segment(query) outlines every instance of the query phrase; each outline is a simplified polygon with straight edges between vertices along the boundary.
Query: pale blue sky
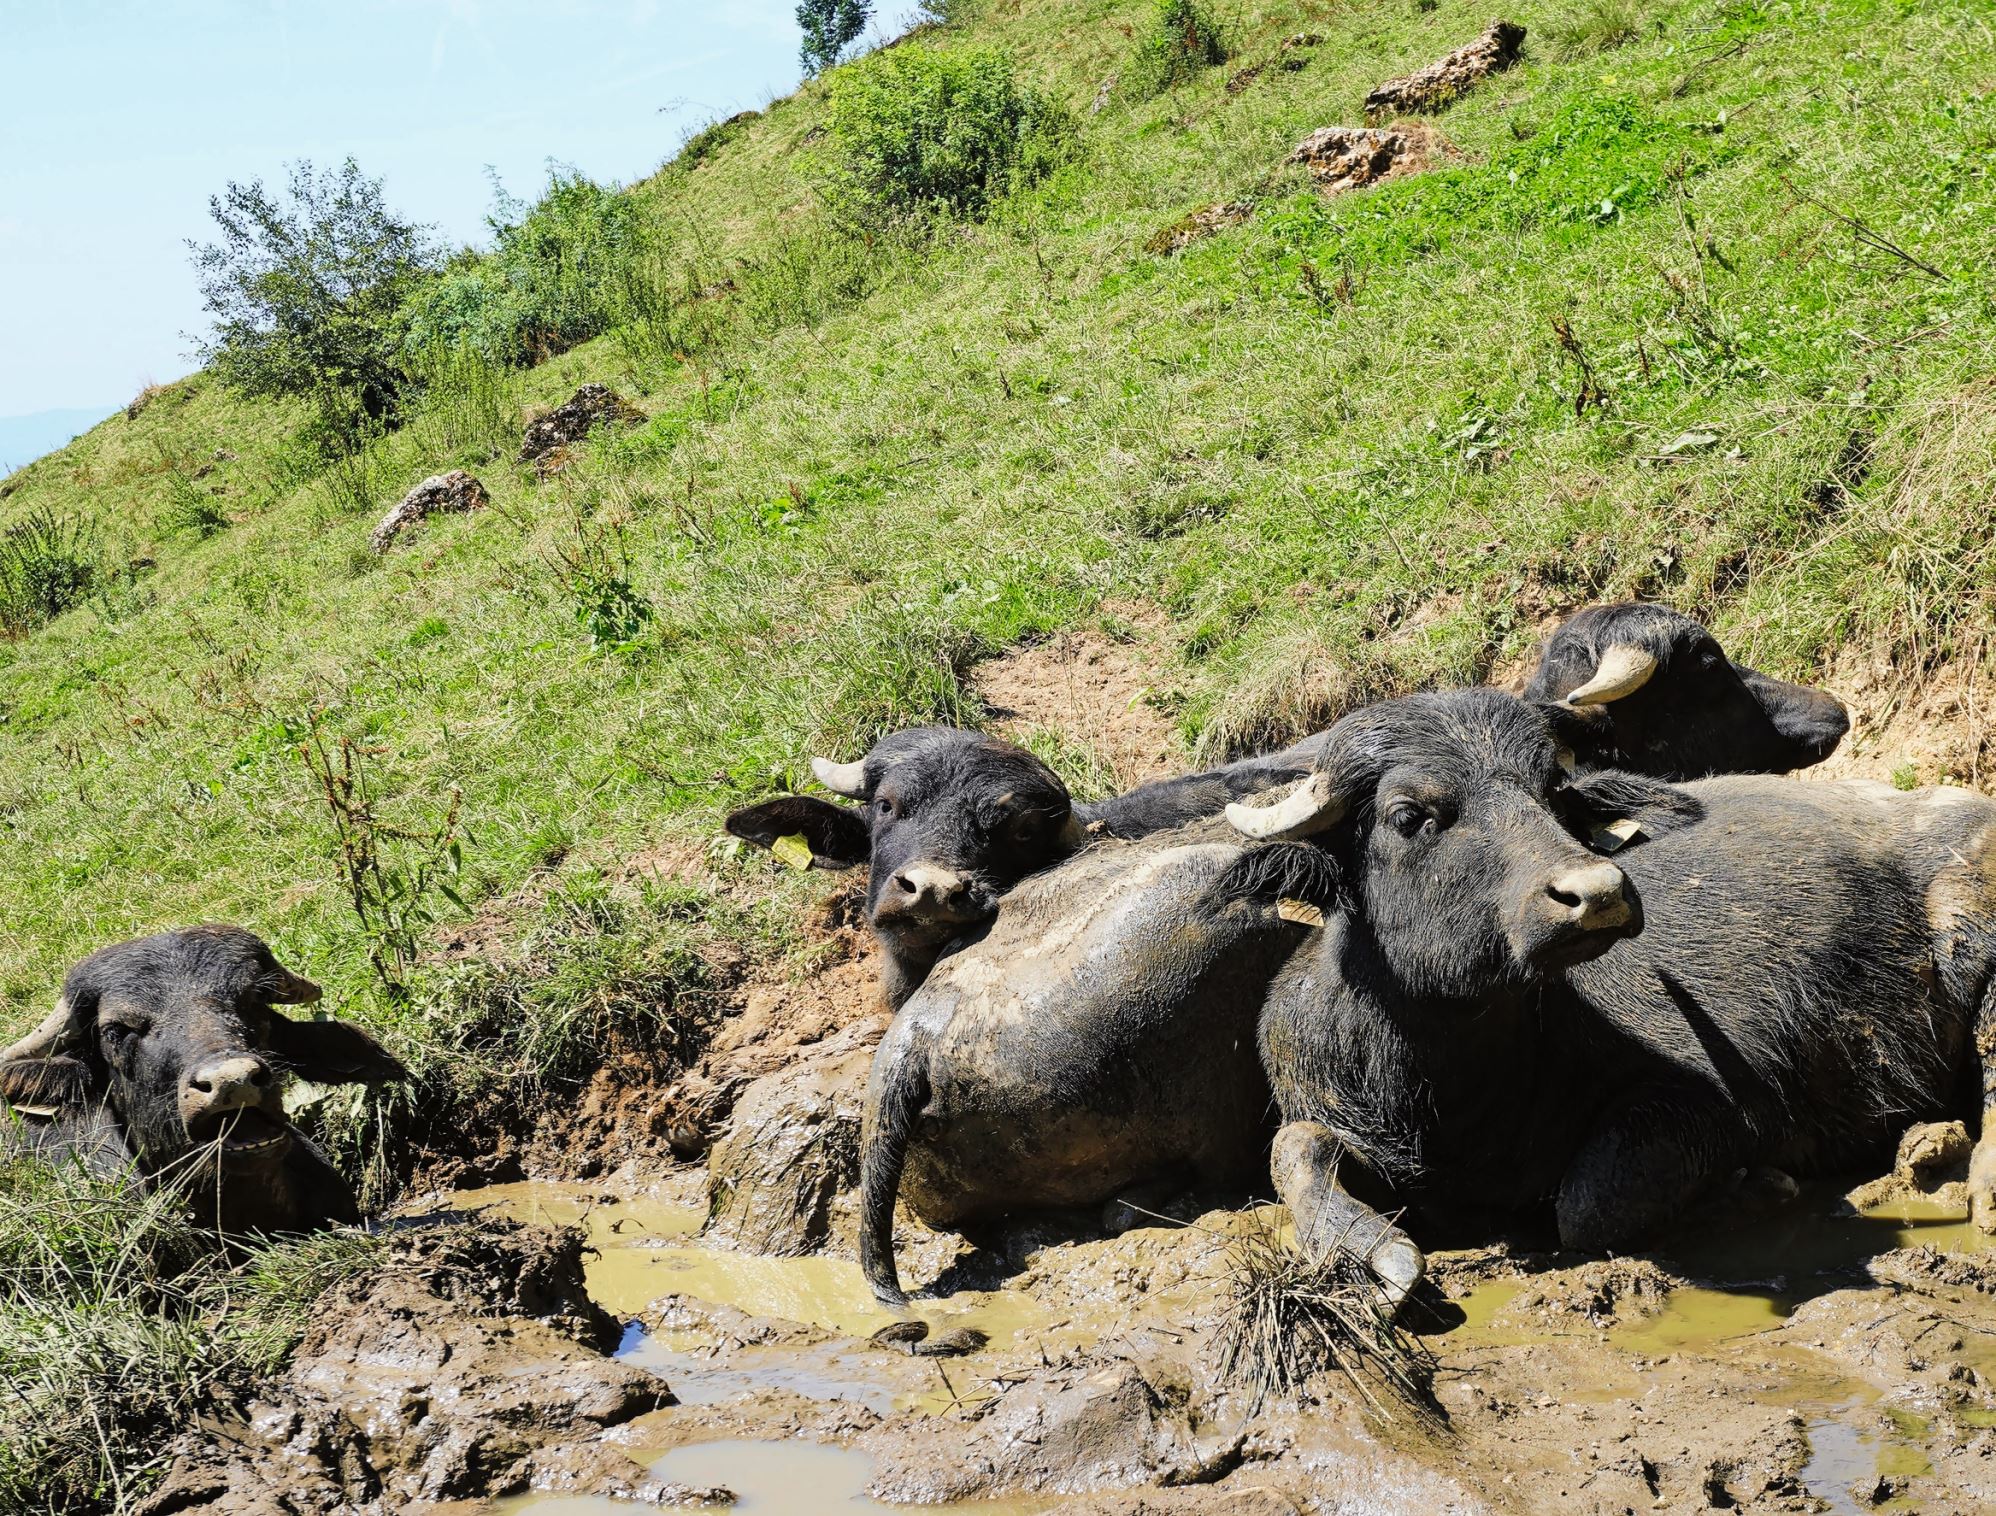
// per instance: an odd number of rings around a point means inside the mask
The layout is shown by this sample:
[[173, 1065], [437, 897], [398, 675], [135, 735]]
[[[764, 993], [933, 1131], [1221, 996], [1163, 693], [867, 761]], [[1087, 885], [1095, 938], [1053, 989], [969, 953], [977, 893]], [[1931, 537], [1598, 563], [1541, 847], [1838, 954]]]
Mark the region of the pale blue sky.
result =
[[[182, 333], [201, 329], [201, 310], [182, 241], [208, 235], [207, 198], [231, 179], [281, 182], [284, 163], [300, 157], [331, 164], [350, 154], [385, 183], [388, 203], [459, 242], [479, 238], [490, 199], [484, 165], [495, 166], [510, 192], [532, 198], [552, 157], [603, 181], [627, 182], [656, 168], [693, 126], [788, 92], [799, 77], [793, 0], [0, 0], [0, 416], [72, 407], [115, 408], [149, 380], [165, 381], [191, 370]], [[883, 24], [908, 5], [878, 5]]]

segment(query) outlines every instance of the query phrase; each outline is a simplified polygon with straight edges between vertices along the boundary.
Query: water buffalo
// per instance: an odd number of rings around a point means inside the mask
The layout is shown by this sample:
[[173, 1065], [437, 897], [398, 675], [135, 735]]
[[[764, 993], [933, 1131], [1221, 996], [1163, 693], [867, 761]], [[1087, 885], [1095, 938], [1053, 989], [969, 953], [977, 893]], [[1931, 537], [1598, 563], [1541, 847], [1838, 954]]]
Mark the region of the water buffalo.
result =
[[1212, 900], [1212, 888], [1240, 865], [1245, 849], [1217, 818], [1130, 843], [1104, 841], [1012, 890], [987, 933], [940, 962], [894, 1020], [872, 1063], [861, 1136], [861, 1264], [878, 1299], [901, 1304], [891, 1228], [897, 1196], [929, 1225], [953, 1228], [1019, 1211], [1096, 1205], [1141, 1186], [1216, 1188], [1252, 1182], [1265, 1158], [1271, 1102], [1254, 1044], [1257, 1010], [1275, 970], [1306, 935], [1281, 901]]
[[[1350, 1192], [1368, 1182], [1426, 1226], [1549, 1210], [1564, 1246], [1619, 1247], [1670, 1220], [1714, 1178], [1759, 1163], [1798, 1173], [1838, 1172], [1882, 1157], [1910, 1121], [1982, 1111], [1996, 1085], [1987, 1057], [1996, 1035], [1996, 804], [1973, 794], [1731, 776], [1672, 786], [1613, 773], [1570, 779], [1547, 711], [1487, 690], [1393, 700], [1349, 716], [1332, 729], [1317, 772], [1272, 806], [1230, 808], [1229, 819], [1250, 835], [1291, 839], [1246, 857], [1215, 899], [1306, 897], [1322, 905], [1326, 925], [1275, 977], [1261, 1019], [1260, 1046], [1282, 1116], [1271, 1168], [1310, 1254], [1345, 1248], [1368, 1260], [1396, 1299], [1418, 1280], [1424, 1263], [1413, 1242]], [[1996, 1231], [1996, 1131], [1986, 1126], [1970, 1172], [1977, 1222]], [[1641, 827], [1632, 844], [1604, 858], [1588, 842], [1614, 813]]]
[[1580, 767], [1621, 769], [1667, 779], [1689, 779], [1724, 773], [1778, 773], [1806, 767], [1827, 759], [1849, 729], [1843, 705], [1826, 692], [1777, 680], [1731, 661], [1717, 641], [1700, 623], [1662, 606], [1629, 603], [1591, 607], [1571, 616], [1548, 639], [1524, 694], [1530, 700], [1563, 703], [1586, 719], [1566, 723], [1568, 739]]
[[844, 805], [813, 796], [785, 795], [731, 813], [726, 830], [766, 848], [787, 836], [802, 836], [817, 868], [869, 867], [866, 915], [886, 951], [886, 993], [889, 1007], [899, 1008], [950, 945], [995, 914], [999, 898], [1020, 880], [1076, 852], [1092, 835], [1132, 839], [1219, 812], [1230, 801], [1307, 772], [1311, 759], [1304, 746], [1201, 773], [1150, 783], [1103, 803], [1075, 805], [1062, 781], [1037, 757], [1013, 744], [972, 731], [928, 726], [886, 736], [861, 760], [841, 764], [814, 757], [812, 771], [826, 788], [858, 805]]
[[305, 1230], [360, 1220], [354, 1193], [322, 1153], [286, 1120], [280, 1095], [283, 1078], [293, 1073], [317, 1083], [374, 1082], [407, 1077], [403, 1067], [364, 1032], [339, 1022], [290, 1020], [272, 1007], [317, 1001], [320, 989], [281, 965], [262, 941], [238, 927], [200, 925], [100, 949], [70, 970], [57, 1009], [38, 1028], [0, 1054], [0, 1096], [21, 1118], [11, 1138], [44, 1157], [76, 1156], [101, 1173], [132, 1168], [149, 1184], [173, 1184], [185, 1191], [193, 1217], [226, 1233]]

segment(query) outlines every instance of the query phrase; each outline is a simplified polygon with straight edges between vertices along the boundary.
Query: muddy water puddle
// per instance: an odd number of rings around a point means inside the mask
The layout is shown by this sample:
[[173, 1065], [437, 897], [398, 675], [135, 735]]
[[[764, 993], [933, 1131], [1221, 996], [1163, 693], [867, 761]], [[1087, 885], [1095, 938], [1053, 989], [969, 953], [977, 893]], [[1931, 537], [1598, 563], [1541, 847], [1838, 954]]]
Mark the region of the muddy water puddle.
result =
[[[1996, 1412], [1963, 1404], [1940, 1437], [1903, 1411], [1902, 1391], [1863, 1378], [1784, 1326], [1802, 1304], [1834, 1290], [1876, 1291], [1864, 1264], [1889, 1250], [1929, 1245], [1944, 1253], [1986, 1252], [1991, 1244], [1959, 1214], [1917, 1199], [1838, 1216], [1836, 1190], [1814, 1186], [1786, 1208], [1688, 1230], [1644, 1258], [1555, 1266], [1537, 1262], [1455, 1293], [1463, 1322], [1426, 1338], [1443, 1361], [1548, 1419], [1544, 1457], [1491, 1444], [1477, 1458], [1559, 1487], [1557, 1469], [1597, 1414], [1607, 1423], [1641, 1406], [1627, 1437], [1727, 1445], [1733, 1418], [1706, 1398], [1721, 1393], [1778, 1442], [1782, 1415], [1793, 1428], [1788, 1478], [1836, 1511], [1896, 1509], [1897, 1491], [1950, 1485], [1942, 1449], [1996, 1422]], [[681, 1405], [737, 1418], [741, 1436], [674, 1447], [641, 1434], [626, 1450], [654, 1483], [730, 1489], [745, 1513], [907, 1510], [864, 1495], [874, 1467], [865, 1453], [800, 1437], [770, 1442], [763, 1407], [799, 1401], [864, 1408], [878, 1417], [960, 1416], [994, 1372], [1003, 1380], [1074, 1347], [1093, 1351], [1131, 1325], [1137, 1308], [1148, 1325], [1181, 1320], [1188, 1299], [1211, 1297], [1219, 1278], [1204, 1259], [1167, 1277], [1151, 1268], [1166, 1252], [1139, 1232], [1109, 1244], [1057, 1250], [1042, 1279], [1037, 1263], [1004, 1288], [914, 1302], [934, 1334], [973, 1325], [991, 1337], [990, 1354], [917, 1366], [863, 1340], [895, 1317], [875, 1305], [855, 1263], [831, 1257], [773, 1258], [725, 1251], [699, 1242], [704, 1210], [666, 1192], [614, 1194], [591, 1185], [507, 1184], [449, 1198], [450, 1207], [582, 1228], [597, 1252], [585, 1267], [591, 1296], [629, 1322], [618, 1356], [664, 1377]], [[504, 1511], [613, 1513], [640, 1508], [611, 1497], [538, 1496], [502, 1502]], [[1058, 1513], [1069, 1501], [1040, 1496], [949, 1507], [993, 1516]], [[1563, 1384], [1548, 1400], [1536, 1363], [1563, 1363]], [[1126, 1274], [1142, 1275], [1136, 1296], [1103, 1287]], [[1210, 1215], [1200, 1223], [1219, 1242], [1229, 1219]], [[1955, 1354], [1983, 1369], [1976, 1348], [1955, 1343]], [[1578, 1430], [1554, 1430], [1559, 1415], [1579, 1416]], [[1730, 1389], [1707, 1389], [1707, 1375], [1721, 1376]]]
[[[646, 1195], [628, 1196], [581, 1184], [522, 1181], [439, 1197], [441, 1206], [533, 1223], [581, 1227], [595, 1253], [585, 1263], [585, 1280], [592, 1299], [629, 1322], [618, 1356], [665, 1377], [682, 1405], [720, 1404], [775, 1390], [813, 1400], [861, 1405], [882, 1415], [898, 1409], [944, 1411], [970, 1400], [946, 1374], [936, 1374], [934, 1390], [910, 1392], [882, 1350], [855, 1341], [900, 1318], [875, 1302], [855, 1262], [824, 1256], [770, 1257], [709, 1248], [697, 1240], [706, 1213], [698, 1207]], [[934, 1335], [974, 1326], [999, 1349], [1028, 1342], [1052, 1352], [1101, 1336], [1101, 1328], [1044, 1309], [1022, 1291], [960, 1292], [941, 1302], [916, 1302], [913, 1312], [928, 1322]], [[671, 1297], [820, 1329], [840, 1339], [832, 1342], [721, 1343], [714, 1327], [695, 1312], [650, 1310]]]
[[[848, 1513], [907, 1512], [915, 1508], [881, 1503], [862, 1493], [873, 1474], [873, 1459], [856, 1451], [805, 1441], [750, 1441], [700, 1443], [676, 1449], [648, 1464], [651, 1479], [693, 1490], [725, 1489], [735, 1497], [727, 1509], [753, 1516], [844, 1516]], [[530, 1512], [539, 1516], [620, 1516], [649, 1507], [605, 1497], [527, 1496], [498, 1501], [495, 1508], [507, 1516]], [[1055, 1511], [1061, 1502], [1057, 1498], [1031, 1497], [1019, 1499], [957, 1503], [940, 1508], [970, 1516], [1036, 1516]]]

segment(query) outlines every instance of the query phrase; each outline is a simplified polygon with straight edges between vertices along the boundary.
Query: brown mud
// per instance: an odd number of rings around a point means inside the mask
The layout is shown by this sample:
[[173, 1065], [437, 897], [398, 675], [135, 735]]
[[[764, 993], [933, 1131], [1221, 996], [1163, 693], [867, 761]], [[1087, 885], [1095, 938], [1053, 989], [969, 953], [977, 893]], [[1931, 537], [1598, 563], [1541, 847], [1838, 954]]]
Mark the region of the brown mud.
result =
[[[1996, 1503], [1996, 1255], [1962, 1218], [1946, 1165], [1908, 1163], [1898, 1176], [1864, 1187], [1860, 1214], [1837, 1186], [1794, 1187], [1751, 1175], [1651, 1255], [1610, 1259], [1565, 1257], [1516, 1243], [1435, 1255], [1436, 1291], [1415, 1321], [1435, 1359], [1430, 1413], [1373, 1414], [1342, 1377], [1317, 1375], [1297, 1399], [1259, 1404], [1217, 1374], [1235, 1240], [1254, 1217], [1226, 1212], [1079, 1241], [1027, 1225], [977, 1246], [903, 1223], [901, 1256], [910, 1279], [941, 1281], [911, 1307], [936, 1333], [975, 1326], [989, 1344], [967, 1358], [916, 1358], [870, 1339], [896, 1317], [873, 1303], [850, 1257], [746, 1253], [709, 1242], [708, 1176], [696, 1163], [584, 1182], [517, 1184], [411, 1202], [380, 1273], [330, 1294], [285, 1380], [187, 1440], [154, 1512], [454, 1511], [602, 1512], [735, 1501], [746, 1512], [864, 1510], [916, 1503], [1013, 1516], [1044, 1512], [1507, 1512], [1979, 1510]], [[1949, 1146], [1919, 1139], [1906, 1145], [1912, 1161]]]

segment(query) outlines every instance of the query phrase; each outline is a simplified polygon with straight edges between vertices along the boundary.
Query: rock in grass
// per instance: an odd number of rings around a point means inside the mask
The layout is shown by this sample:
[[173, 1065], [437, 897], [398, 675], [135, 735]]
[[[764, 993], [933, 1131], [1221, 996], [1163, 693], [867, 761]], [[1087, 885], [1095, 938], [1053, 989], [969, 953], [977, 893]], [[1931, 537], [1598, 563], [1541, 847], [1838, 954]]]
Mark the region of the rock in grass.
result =
[[481, 482], [465, 470], [458, 469], [423, 479], [383, 519], [371, 535], [371, 543], [375, 553], [385, 553], [403, 530], [438, 512], [460, 513], [482, 508], [489, 504], [489, 497]]
[[1387, 178], [1425, 170], [1448, 149], [1433, 129], [1418, 126], [1398, 128], [1331, 126], [1314, 131], [1295, 147], [1287, 162], [1306, 166], [1314, 183], [1326, 195], [1363, 187]]
[[528, 423], [517, 461], [538, 464], [543, 475], [553, 471], [545, 462], [567, 445], [584, 440], [597, 428], [617, 428], [643, 423], [646, 414], [601, 383], [583, 384], [566, 403]]
[[1368, 95], [1363, 105], [1368, 121], [1387, 116], [1442, 111], [1487, 75], [1509, 68], [1516, 60], [1526, 33], [1524, 26], [1498, 19], [1480, 37], [1413, 74], [1383, 82]]
[[1248, 200], [1215, 203], [1191, 213], [1154, 234], [1145, 244], [1145, 251], [1158, 255], [1173, 254], [1197, 241], [1245, 221], [1252, 215], [1253, 205]]

